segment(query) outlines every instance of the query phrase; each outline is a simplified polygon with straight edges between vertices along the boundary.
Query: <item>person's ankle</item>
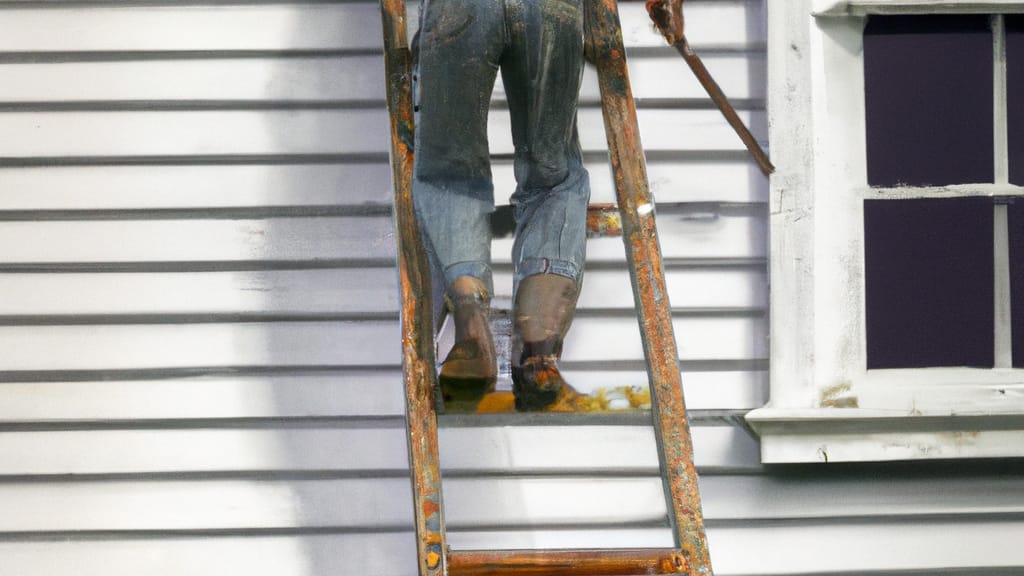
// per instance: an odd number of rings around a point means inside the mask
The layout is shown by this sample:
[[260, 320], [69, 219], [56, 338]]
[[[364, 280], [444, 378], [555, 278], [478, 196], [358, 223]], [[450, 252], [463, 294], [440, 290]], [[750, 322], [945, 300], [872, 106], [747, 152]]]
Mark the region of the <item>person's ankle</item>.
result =
[[486, 283], [482, 280], [474, 276], [465, 275], [455, 278], [449, 285], [447, 291], [448, 298], [452, 300], [470, 298], [474, 298], [487, 303], [490, 299]]

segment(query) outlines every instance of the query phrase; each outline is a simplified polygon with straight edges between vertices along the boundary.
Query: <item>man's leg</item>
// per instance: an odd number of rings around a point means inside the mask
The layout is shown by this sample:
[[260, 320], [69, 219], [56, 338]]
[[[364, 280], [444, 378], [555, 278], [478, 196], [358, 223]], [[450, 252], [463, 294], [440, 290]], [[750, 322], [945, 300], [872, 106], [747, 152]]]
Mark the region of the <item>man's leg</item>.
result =
[[487, 112], [505, 36], [502, 14], [487, 2], [472, 0], [425, 0], [419, 36], [417, 78], [418, 103], [413, 198], [425, 240], [442, 269], [446, 283], [446, 294], [456, 329], [456, 345], [443, 364], [439, 378], [446, 401], [474, 401], [493, 387], [497, 372], [495, 350], [488, 323], [488, 308], [491, 291], [490, 246], [490, 214], [494, 208], [487, 136]]
[[543, 409], [571, 390], [556, 369], [563, 341], [572, 319], [584, 267], [586, 210], [589, 199], [589, 179], [583, 166], [576, 128], [576, 110], [583, 64], [582, 0], [506, 0], [510, 16], [511, 48], [502, 63], [503, 78], [509, 101], [516, 152], [515, 170], [518, 187], [513, 197], [517, 226], [513, 254], [515, 281], [512, 372], [518, 410]]

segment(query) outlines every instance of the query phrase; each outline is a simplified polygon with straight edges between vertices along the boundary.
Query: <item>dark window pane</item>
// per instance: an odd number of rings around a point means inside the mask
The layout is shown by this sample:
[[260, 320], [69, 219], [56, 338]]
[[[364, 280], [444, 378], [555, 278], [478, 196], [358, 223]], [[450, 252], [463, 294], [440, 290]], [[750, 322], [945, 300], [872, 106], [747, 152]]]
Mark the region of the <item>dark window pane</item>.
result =
[[1013, 366], [1017, 368], [1024, 368], [1024, 199], [1017, 199], [1015, 203], [1009, 206], [1009, 235], [1011, 290], [1011, 307]]
[[993, 204], [991, 198], [973, 198], [947, 199], [867, 200], [865, 206], [867, 363], [869, 369], [938, 366], [992, 367], [994, 363], [994, 295]]
[[993, 105], [993, 41], [988, 17], [970, 15], [932, 16], [875, 16], [870, 18], [864, 36], [865, 91], [868, 181], [871, 186], [934, 185], [994, 182]]
[[1008, 97], [1009, 169], [1011, 182], [1018, 185], [1024, 185], [1024, 105], [1020, 104], [1024, 101], [1024, 15], [1006, 16], [1007, 37], [1006, 42], [1007, 49]]

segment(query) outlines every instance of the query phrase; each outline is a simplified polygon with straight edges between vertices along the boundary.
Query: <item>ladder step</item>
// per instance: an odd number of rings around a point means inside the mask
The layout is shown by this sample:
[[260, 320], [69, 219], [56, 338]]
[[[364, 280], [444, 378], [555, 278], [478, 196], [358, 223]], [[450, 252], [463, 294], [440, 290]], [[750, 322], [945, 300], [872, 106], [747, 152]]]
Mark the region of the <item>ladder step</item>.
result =
[[622, 236], [622, 221], [618, 206], [611, 203], [597, 203], [588, 205], [587, 216], [587, 235], [589, 238], [612, 237], [618, 237]]
[[560, 550], [450, 551], [448, 561], [448, 576], [485, 576], [511, 574], [518, 576], [628, 576], [651, 575], [689, 574], [689, 566], [681, 550], [672, 548], [654, 549], [582, 549]]
[[[622, 237], [622, 220], [617, 204], [611, 203], [594, 203], [587, 206], [586, 225], [588, 238], [615, 237]], [[496, 207], [491, 217], [491, 226], [492, 232], [496, 238], [511, 236], [515, 230], [514, 209], [509, 205], [501, 205]]]

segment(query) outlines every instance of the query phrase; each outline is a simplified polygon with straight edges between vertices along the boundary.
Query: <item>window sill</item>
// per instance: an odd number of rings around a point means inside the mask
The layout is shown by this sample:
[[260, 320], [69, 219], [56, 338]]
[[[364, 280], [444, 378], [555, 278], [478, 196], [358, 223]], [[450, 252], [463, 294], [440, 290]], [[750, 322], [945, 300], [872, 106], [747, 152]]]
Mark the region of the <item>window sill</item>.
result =
[[871, 14], [903, 14], [952, 13], [979, 13], [983, 14], [1004, 13], [1024, 13], [1024, 5], [1018, 0], [815, 0], [814, 5], [814, 15], [821, 17], [864, 16]]
[[747, 422], [760, 435], [763, 463], [869, 461], [967, 458], [1024, 457], [1024, 370], [1003, 369], [930, 368], [926, 369], [868, 371], [850, 383], [825, 388], [816, 393], [816, 398], [787, 396], [787, 405], [777, 401], [747, 414]]
[[919, 413], [913, 415], [892, 411], [851, 408], [786, 409], [769, 406], [749, 413], [746, 420], [760, 436], [763, 463], [848, 462], [967, 458], [1024, 457], [1024, 411], [979, 414]]

